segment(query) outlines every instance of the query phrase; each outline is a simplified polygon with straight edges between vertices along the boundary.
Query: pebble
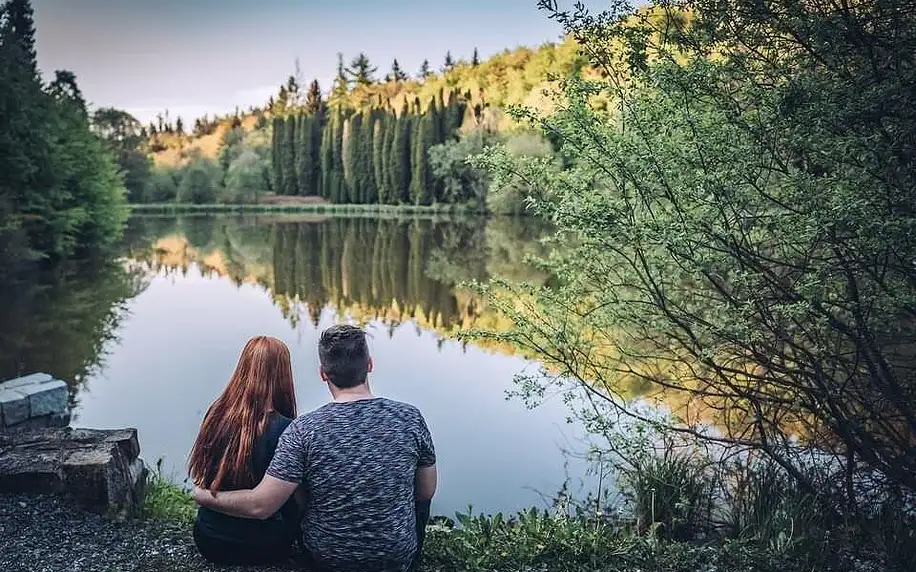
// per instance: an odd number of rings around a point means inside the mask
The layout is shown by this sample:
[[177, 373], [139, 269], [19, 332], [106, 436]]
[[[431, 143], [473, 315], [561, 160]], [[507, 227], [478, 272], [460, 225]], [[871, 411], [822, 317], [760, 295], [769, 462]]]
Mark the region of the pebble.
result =
[[292, 565], [287, 567], [225, 568], [210, 564], [196, 553], [189, 525], [140, 519], [118, 523], [82, 510], [54, 496], [0, 495], [0, 506], [4, 507], [0, 537], [0, 572], [213, 572], [230, 570], [234, 572], [274, 572], [299, 569]]

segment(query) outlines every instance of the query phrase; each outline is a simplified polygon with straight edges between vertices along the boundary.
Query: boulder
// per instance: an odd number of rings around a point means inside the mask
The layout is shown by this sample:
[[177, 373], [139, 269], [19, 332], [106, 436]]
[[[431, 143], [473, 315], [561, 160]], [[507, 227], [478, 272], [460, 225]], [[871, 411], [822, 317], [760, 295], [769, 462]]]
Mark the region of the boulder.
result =
[[45, 428], [0, 434], [0, 493], [24, 493], [57, 494], [70, 497], [88, 510], [113, 518], [124, 518], [137, 515], [141, 509], [146, 485], [147, 470], [139, 454], [140, 450], [135, 429], [105, 430], [62, 428]]
[[[19, 427], [34, 419], [46, 420], [56, 416], [60, 416], [67, 411], [69, 391], [65, 382], [53, 378], [49, 374], [41, 373], [36, 373], [11, 380], [0, 382], [0, 431]], [[30, 426], [37, 424], [33, 421]]]

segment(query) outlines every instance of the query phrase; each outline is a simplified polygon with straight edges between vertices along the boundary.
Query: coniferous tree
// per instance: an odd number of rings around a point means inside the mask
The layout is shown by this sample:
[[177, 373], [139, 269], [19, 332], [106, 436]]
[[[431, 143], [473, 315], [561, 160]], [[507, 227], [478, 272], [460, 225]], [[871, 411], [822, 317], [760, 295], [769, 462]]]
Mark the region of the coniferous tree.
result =
[[442, 71], [443, 73], [451, 71], [456, 65], [454, 60], [449, 50], [446, 55]]
[[362, 122], [362, 116], [356, 113], [344, 122], [342, 138], [343, 172], [346, 189], [343, 202], [353, 204], [358, 203], [358, 199], [360, 191], [360, 182], [357, 171], [358, 166], [359, 142], [359, 134]]
[[398, 128], [398, 118], [396, 114], [388, 112], [385, 117], [384, 122], [382, 155], [380, 159], [382, 163], [381, 170], [381, 181], [379, 184], [379, 204], [387, 204], [391, 201], [391, 197], [395, 192], [392, 182], [392, 176], [391, 172], [392, 164], [392, 153], [394, 141]]
[[319, 193], [323, 198], [331, 200], [331, 172], [333, 168], [333, 153], [332, 149], [333, 143], [333, 122], [329, 121], [321, 131], [320, 154]]
[[296, 117], [288, 117], [285, 122], [285, 126], [283, 142], [283, 147], [281, 155], [282, 164], [281, 168], [283, 173], [282, 178], [283, 185], [280, 189], [281, 194], [288, 195], [296, 195], [298, 188], [298, 179], [296, 171]]
[[393, 59], [392, 68], [390, 73], [386, 78], [387, 81], [400, 82], [406, 81], [408, 77], [401, 67], [397, 59]]
[[357, 85], [369, 85], [375, 81], [374, 75], [377, 71], [377, 67], [372, 66], [368, 57], [365, 53], [361, 53], [351, 61], [350, 67], [345, 70], [352, 82]]
[[432, 101], [427, 112], [420, 117], [416, 125], [413, 146], [412, 161], [413, 175], [410, 188], [410, 193], [413, 203], [419, 205], [430, 205], [433, 201], [433, 191], [428, 162], [427, 151], [435, 143], [435, 127], [436, 117], [434, 111], [436, 102]]
[[389, 204], [408, 203], [410, 195], [410, 185], [412, 176], [411, 169], [412, 129], [412, 117], [409, 113], [406, 101], [398, 117], [397, 128], [392, 146], [390, 175], [392, 192], [389, 197]]
[[71, 72], [57, 72], [53, 81], [45, 88], [38, 73], [35, 45], [35, 28], [31, 3], [27, 0], [10, 0], [0, 5], [0, 275], [20, 260], [40, 258], [54, 262], [78, 253], [107, 246], [117, 239], [123, 215], [124, 188], [113, 159], [99, 135], [92, 131], [86, 103]]
[[422, 79], [428, 79], [432, 74], [432, 73], [429, 61], [425, 59], [422, 64], [418, 76]]
[[332, 142], [333, 163], [332, 178], [332, 190], [335, 197], [334, 202], [345, 203], [348, 197], [348, 191], [344, 175], [344, 164], [343, 147], [344, 125], [345, 119], [342, 112], [338, 112], [336, 116]]
[[360, 135], [359, 168], [359, 173], [361, 181], [360, 195], [359, 199], [362, 204], [367, 204], [376, 203], [378, 194], [376, 185], [375, 170], [373, 164], [373, 159], [374, 155], [373, 150], [375, 131], [375, 127], [377, 120], [377, 113], [374, 111], [366, 111], [364, 115], [363, 123]]
[[300, 161], [300, 190], [303, 195], [317, 195], [321, 193], [319, 188], [322, 157], [324, 112], [321, 106], [317, 112], [305, 117], [303, 130], [304, 134], [302, 153], [303, 157]]
[[473, 53], [471, 65], [475, 67], [479, 66], [480, 62], [479, 57], [478, 50], [475, 46]]
[[346, 104], [349, 93], [349, 81], [342, 53], [338, 53], [338, 61], [337, 72], [334, 80], [330, 97], [330, 105], [336, 109], [342, 109]]
[[317, 114], [323, 105], [322, 96], [319, 83], [317, 79], [316, 79], [311, 82], [305, 100], [305, 109], [308, 114]]
[[387, 183], [385, 175], [386, 156], [385, 147], [388, 124], [388, 116], [382, 112], [378, 112], [374, 127], [372, 143], [372, 162], [374, 175], [376, 195], [374, 202], [383, 203], [387, 194]]
[[278, 190], [283, 188], [283, 146], [282, 142], [285, 135], [285, 123], [283, 118], [279, 117], [275, 117], [272, 122], [271, 164], [272, 168], [273, 189]]
[[311, 194], [310, 183], [311, 172], [309, 166], [312, 159], [311, 154], [311, 136], [313, 116], [307, 115], [302, 115], [297, 118], [296, 139], [296, 143], [297, 151], [296, 156], [297, 194], [302, 195]]

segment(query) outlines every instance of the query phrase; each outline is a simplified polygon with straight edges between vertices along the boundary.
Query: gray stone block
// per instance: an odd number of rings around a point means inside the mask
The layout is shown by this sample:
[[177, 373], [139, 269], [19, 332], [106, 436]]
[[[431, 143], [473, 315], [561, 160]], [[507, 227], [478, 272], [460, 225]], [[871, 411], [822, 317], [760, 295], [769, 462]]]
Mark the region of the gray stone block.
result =
[[5, 435], [0, 432], [0, 492], [22, 492], [62, 494], [74, 499], [87, 509], [116, 518], [135, 516], [141, 511], [147, 473], [144, 464], [139, 458], [136, 431], [132, 429], [112, 430], [67, 429], [45, 429]]
[[38, 417], [64, 411], [67, 407], [68, 393], [67, 385], [63, 381], [55, 380], [50, 380], [39, 383], [36, 383], [19, 387], [15, 390], [28, 396], [30, 408], [30, 417]]
[[47, 382], [53, 379], [51, 375], [44, 373], [34, 373], [25, 376], [1, 382], [0, 383], [0, 389], [9, 389], [21, 387], [34, 384]]
[[30, 416], [29, 396], [15, 389], [10, 389], [2, 388], [0, 391], [0, 417], [2, 417], [2, 426], [12, 426], [27, 421]]

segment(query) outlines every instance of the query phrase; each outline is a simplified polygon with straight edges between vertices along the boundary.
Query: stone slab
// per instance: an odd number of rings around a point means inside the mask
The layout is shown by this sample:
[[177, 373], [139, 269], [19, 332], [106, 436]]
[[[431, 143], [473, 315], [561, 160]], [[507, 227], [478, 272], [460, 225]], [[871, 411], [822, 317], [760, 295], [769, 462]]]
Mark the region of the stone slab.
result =
[[37, 417], [58, 413], [66, 409], [69, 395], [67, 385], [62, 381], [52, 380], [20, 386], [14, 390], [29, 396], [29, 417]]
[[127, 517], [135, 515], [141, 510], [147, 473], [145, 466], [138, 456], [139, 448], [135, 429], [113, 430], [65, 429], [41, 429], [0, 435], [0, 492], [48, 493], [61, 494], [73, 499], [89, 510], [113, 517]]
[[0, 389], [9, 389], [51, 381], [54, 379], [51, 375], [44, 373], [34, 373], [32, 374], [9, 380], [0, 382]]
[[0, 426], [4, 426], [9, 427], [27, 421], [30, 417], [30, 412], [29, 397], [20, 391], [15, 389], [0, 388], [0, 416], [2, 419]]

